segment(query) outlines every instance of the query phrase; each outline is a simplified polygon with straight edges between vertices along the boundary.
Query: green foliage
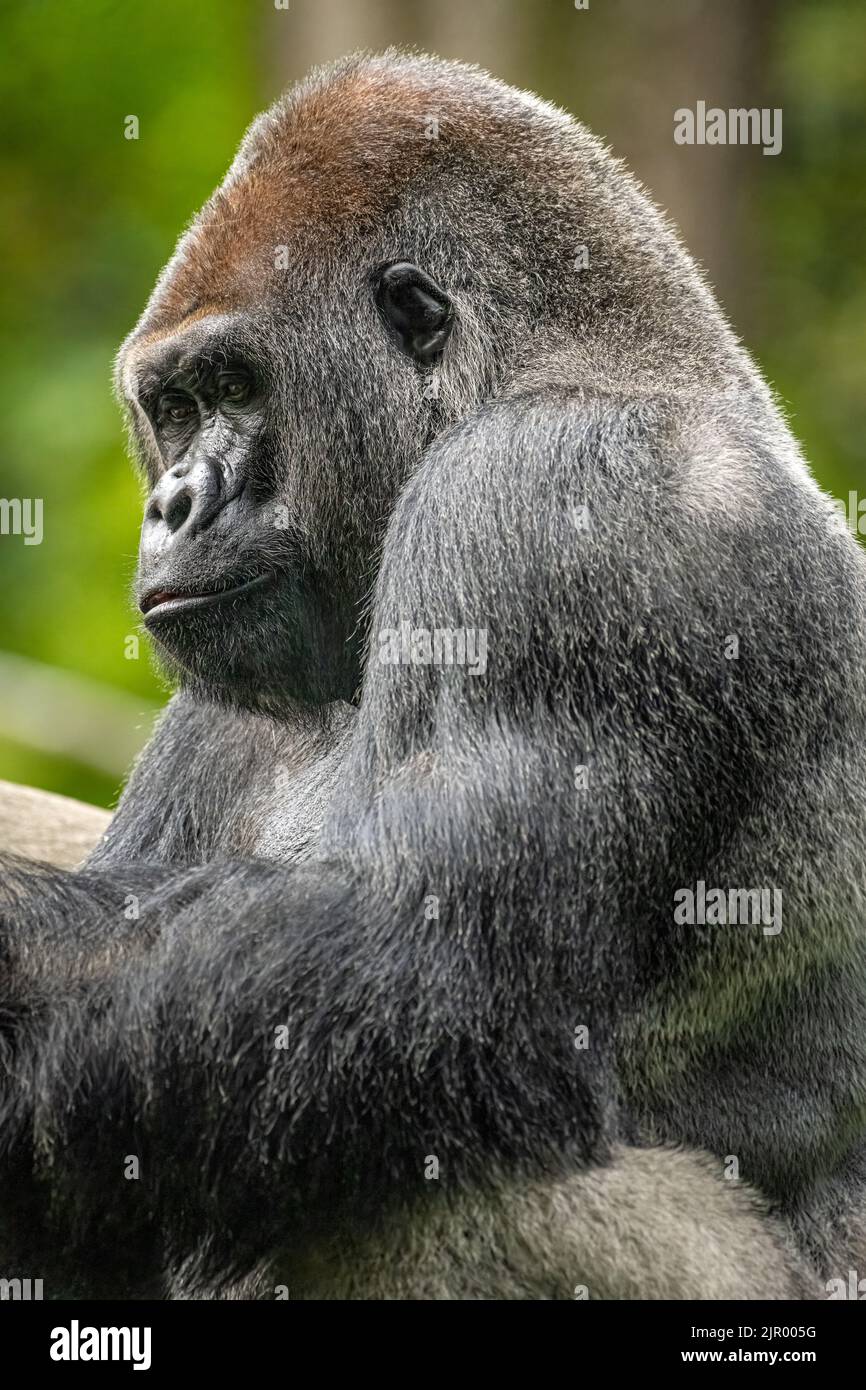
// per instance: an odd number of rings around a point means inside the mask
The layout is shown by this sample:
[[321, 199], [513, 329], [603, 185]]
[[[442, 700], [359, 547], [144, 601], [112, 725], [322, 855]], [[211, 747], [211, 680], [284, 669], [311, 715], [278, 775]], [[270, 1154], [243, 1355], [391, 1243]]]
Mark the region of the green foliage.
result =
[[756, 347], [764, 368], [789, 409], [789, 419], [821, 484], [833, 495], [847, 500], [849, 491], [866, 494], [866, 258], [864, 251], [866, 212], [866, 7], [847, 0], [823, 0], [821, 4], [779, 5], [771, 56], [773, 74], [780, 86], [785, 126], [784, 147], [758, 206], [764, 283], [760, 288], [765, 328]]
[[[0, 283], [0, 360], [5, 402], [0, 460], [0, 496], [44, 498], [44, 542], [28, 548], [19, 537], [0, 537], [0, 647], [140, 694], [143, 706], [165, 697], [142, 642], [140, 660], [125, 657], [125, 636], [138, 630], [127, 596], [134, 569], [141, 504], [140, 489], [126, 456], [122, 419], [111, 395], [111, 366], [118, 344], [131, 329], [178, 234], [224, 173], [245, 127], [262, 102], [253, 82], [255, 36], [244, 0], [215, 4], [152, 0], [142, 4], [89, 0], [52, 4], [31, 1], [3, 11], [0, 21]], [[0, 775], [108, 803], [117, 792], [114, 780], [75, 763], [4, 742], [0, 744]], [[124, 138], [124, 118], [133, 113], [140, 121], [140, 139]]]

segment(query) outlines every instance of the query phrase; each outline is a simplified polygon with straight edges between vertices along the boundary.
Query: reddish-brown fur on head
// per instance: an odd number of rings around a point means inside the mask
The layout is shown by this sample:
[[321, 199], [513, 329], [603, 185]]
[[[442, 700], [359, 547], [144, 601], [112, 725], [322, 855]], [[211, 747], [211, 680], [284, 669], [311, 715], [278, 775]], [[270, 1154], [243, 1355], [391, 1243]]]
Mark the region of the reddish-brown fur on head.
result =
[[[454, 92], [452, 83], [435, 82], [435, 69], [413, 68], [414, 59], [395, 63], [358, 57], [309, 78], [253, 124], [226, 179], [204, 207], [160, 286], [142, 328], [147, 339], [208, 313], [230, 311], [259, 302], [272, 277], [278, 247], [309, 248], [323, 255], [345, 229], [354, 229], [388, 211], [426, 164], [436, 161], [453, 142], [483, 135], [484, 115]], [[434, 118], [439, 123], [435, 140], [427, 137], [424, 126]]]

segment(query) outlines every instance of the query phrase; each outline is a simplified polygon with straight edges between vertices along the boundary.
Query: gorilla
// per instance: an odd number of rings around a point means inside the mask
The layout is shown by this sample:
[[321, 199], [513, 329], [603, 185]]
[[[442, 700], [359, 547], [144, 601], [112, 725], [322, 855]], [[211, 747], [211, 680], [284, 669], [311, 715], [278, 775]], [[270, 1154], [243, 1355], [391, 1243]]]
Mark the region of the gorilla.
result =
[[252, 125], [226, 178], [182, 239], [118, 360], [116, 379], [148, 489], [135, 596], [159, 655], [180, 685], [98, 848], [76, 873], [7, 854], [0, 890], [1, 1261], [5, 1275], [40, 1269], [49, 1290], [78, 1297], [507, 1298], [822, 1298], [826, 1279], [865, 1257], [866, 1097], [866, 765], [866, 560], [804, 464], [775, 400], [668, 223], [606, 147], [564, 113], [469, 66], [395, 52], [354, 56], [313, 74]]

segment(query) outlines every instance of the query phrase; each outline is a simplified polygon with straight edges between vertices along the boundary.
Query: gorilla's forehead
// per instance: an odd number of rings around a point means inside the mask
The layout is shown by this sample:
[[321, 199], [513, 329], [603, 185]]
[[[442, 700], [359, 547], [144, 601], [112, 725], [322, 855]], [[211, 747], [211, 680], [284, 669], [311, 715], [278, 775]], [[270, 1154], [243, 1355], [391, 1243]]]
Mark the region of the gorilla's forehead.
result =
[[548, 119], [561, 114], [465, 65], [391, 53], [350, 59], [314, 74], [254, 122], [226, 178], [183, 238], [159, 281], [133, 339], [160, 337], [198, 316], [235, 311], [278, 295], [288, 284], [295, 288], [312, 262], [320, 272], [326, 260], [353, 241], [371, 235], [424, 172], [447, 167], [457, 153], [478, 152], [487, 164], [531, 158], [524, 139], [543, 109]]
[[261, 333], [252, 332], [248, 315], [215, 312], [210, 306], [202, 306], [161, 332], [132, 336], [124, 346], [118, 359], [115, 383], [121, 397], [128, 402], [135, 402], [150, 380], [166, 381], [192, 371], [205, 361], [211, 366], [222, 361], [226, 364], [235, 355], [254, 361], [261, 346]]

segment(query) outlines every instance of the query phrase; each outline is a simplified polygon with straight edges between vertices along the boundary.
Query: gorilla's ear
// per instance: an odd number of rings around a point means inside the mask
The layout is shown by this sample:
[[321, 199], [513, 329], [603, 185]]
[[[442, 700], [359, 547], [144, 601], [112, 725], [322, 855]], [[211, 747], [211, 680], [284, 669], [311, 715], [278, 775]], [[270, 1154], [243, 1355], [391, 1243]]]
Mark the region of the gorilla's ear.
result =
[[439, 358], [450, 334], [454, 319], [453, 306], [446, 292], [428, 275], [412, 263], [400, 262], [385, 266], [377, 273], [375, 295], [379, 312], [396, 337], [402, 351], [421, 365], [430, 367]]

